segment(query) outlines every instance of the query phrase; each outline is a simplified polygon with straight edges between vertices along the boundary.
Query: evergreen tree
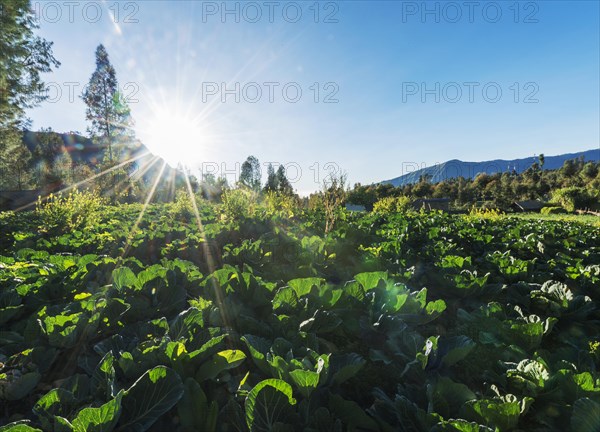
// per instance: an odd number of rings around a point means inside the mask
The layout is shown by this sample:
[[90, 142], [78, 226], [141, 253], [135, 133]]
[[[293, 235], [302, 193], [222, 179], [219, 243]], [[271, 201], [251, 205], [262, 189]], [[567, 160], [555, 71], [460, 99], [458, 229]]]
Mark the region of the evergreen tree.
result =
[[264, 188], [265, 192], [272, 191], [277, 191], [278, 189], [278, 180], [274, 169], [272, 164], [270, 162], [267, 168], [267, 178], [266, 183]]
[[121, 94], [117, 91], [118, 85], [115, 69], [111, 64], [105, 47], [101, 44], [96, 48], [96, 68], [91, 77], [88, 85], [82, 94], [82, 98], [87, 106], [86, 113], [86, 119], [91, 122], [88, 132], [91, 138], [103, 138], [108, 148], [108, 162], [114, 161], [113, 144], [124, 138], [132, 137], [132, 121], [129, 108]]
[[246, 161], [242, 164], [241, 169], [239, 180], [241, 184], [250, 188], [256, 191], [260, 191], [262, 174], [261, 176], [260, 164], [257, 158], [253, 156], [249, 156]]
[[31, 185], [32, 176], [30, 171], [31, 153], [22, 140], [22, 132], [14, 128], [11, 128], [0, 131], [0, 162], [2, 166], [0, 168], [0, 187], [11, 189], [22, 190]]
[[34, 35], [34, 30], [38, 28], [28, 0], [11, 0], [2, 2], [2, 7], [0, 15], [0, 56], [1, 60], [0, 65], [0, 128], [13, 127], [21, 128], [29, 123], [25, 118], [25, 110], [36, 106], [47, 98], [46, 87], [41, 78], [40, 73], [50, 72], [53, 67], [59, 67], [60, 63], [54, 57], [52, 53], [52, 43]]
[[577, 172], [577, 164], [575, 159], [570, 159], [572, 160], [566, 160], [561, 168], [561, 175], [566, 178], [570, 178], [574, 176]]
[[59, 68], [60, 64], [52, 54], [52, 43], [34, 35], [34, 30], [38, 28], [28, 0], [2, 1], [0, 13], [0, 161], [0, 187], [16, 187], [21, 189], [28, 184], [28, 170], [31, 157], [31, 153], [22, 140], [22, 129], [31, 123], [25, 116], [25, 111], [38, 105], [49, 96], [45, 93], [46, 87], [41, 78], [41, 73], [50, 72], [54, 66]]
[[287, 179], [283, 165], [279, 165], [276, 175], [276, 179], [277, 187], [278, 191], [286, 195], [293, 195], [293, 189], [288, 179]]
[[62, 151], [63, 143], [61, 136], [53, 131], [52, 128], [41, 128], [35, 135], [35, 147], [32, 152], [33, 156], [36, 161], [43, 161], [49, 164], [53, 163], [56, 156]]
[[129, 144], [136, 139], [133, 127], [135, 123], [131, 115], [131, 110], [124, 96], [120, 92], [116, 92], [113, 97], [113, 104], [116, 116], [121, 122], [113, 128], [115, 138], [117, 139], [119, 144], [122, 146]]
[[119, 200], [128, 199], [132, 186], [130, 175], [134, 167], [134, 163], [115, 169], [121, 159], [127, 157], [125, 150], [127, 145], [134, 141], [133, 124], [130, 109], [123, 96], [118, 90], [118, 83], [115, 70], [110, 61], [105, 47], [101, 44], [96, 48], [96, 68], [91, 77], [88, 85], [81, 96], [87, 106], [86, 111], [86, 119], [91, 122], [88, 132], [91, 138], [103, 144], [108, 150], [98, 167], [101, 172], [110, 170], [110, 174], [99, 177], [95, 183], [99, 187], [102, 194]]

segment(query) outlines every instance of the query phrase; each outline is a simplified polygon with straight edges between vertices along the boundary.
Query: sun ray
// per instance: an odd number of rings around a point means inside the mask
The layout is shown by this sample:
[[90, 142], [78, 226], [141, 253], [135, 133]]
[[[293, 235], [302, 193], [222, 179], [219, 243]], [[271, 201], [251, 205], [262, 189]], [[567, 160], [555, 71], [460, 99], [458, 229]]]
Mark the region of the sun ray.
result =
[[[151, 156], [153, 157], [141, 167], [139, 172], [136, 172], [135, 175], [136, 176], [140, 179], [160, 160], [160, 157], [156, 156]], [[124, 191], [127, 191], [133, 187], [133, 182], [129, 182], [127, 186]], [[127, 181], [127, 179], [123, 179], [120, 183], [120, 184], [126, 181]], [[133, 177], [133, 175], [129, 178]]]
[[[114, 194], [125, 182], [128, 185], [120, 192], [122, 193], [126, 192], [133, 187], [133, 183], [132, 179], [133, 175], [127, 175], [127, 176], [114, 185], [107, 191], [104, 193], [108, 195]], [[154, 164], [161, 159], [157, 156], [152, 156], [148, 162], [145, 162], [141, 168], [141, 172], [137, 175], [140, 177], [144, 175], [147, 171], [151, 169]]]
[[[212, 274], [216, 269], [215, 263], [210, 246], [208, 243], [204, 228], [201, 219], [197, 203], [190, 182], [188, 173], [184, 169], [183, 176], [185, 180], [188, 193], [202, 242], [202, 247], [207, 266], [210, 274]], [[226, 327], [230, 327], [229, 315], [225, 304], [223, 300], [222, 288], [218, 284], [215, 277], [210, 278], [215, 295], [219, 308], [222, 320]]]
[[[120, 180], [109, 188], [101, 192], [106, 196], [110, 196], [114, 194], [119, 188], [120, 186], [132, 178], [132, 174], [127, 174], [124, 178]], [[146, 162], [143, 166], [145, 168], [147, 164]], [[129, 189], [129, 185], [125, 190]]]
[[[94, 180], [113, 171], [123, 167], [129, 163], [133, 162], [142, 158], [150, 154], [149, 152], [146, 152], [133, 158], [129, 159], [103, 171], [85, 179], [57, 191], [53, 194], [62, 194], [70, 190], [78, 187], [84, 184]], [[36, 205], [37, 200], [22, 206], [13, 211], [17, 212], [24, 210]]]
[[147, 196], [139, 215], [130, 231], [125, 245], [123, 251], [121, 255], [121, 259], [126, 257], [126, 256], [129, 251], [132, 239], [135, 234], [148, 206], [153, 197], [167, 165], [166, 161], [163, 161], [162, 167], [158, 173], [152, 187]]

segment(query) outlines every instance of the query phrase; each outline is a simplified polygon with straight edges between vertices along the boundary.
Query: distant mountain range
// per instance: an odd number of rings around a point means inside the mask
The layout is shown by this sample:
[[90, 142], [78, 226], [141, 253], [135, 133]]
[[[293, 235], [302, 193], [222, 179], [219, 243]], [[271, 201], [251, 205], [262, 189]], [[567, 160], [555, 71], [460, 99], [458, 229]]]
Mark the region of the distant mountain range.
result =
[[[388, 180], [382, 181], [381, 184], [391, 184], [395, 186], [403, 186], [409, 184], [417, 183], [422, 175], [431, 175], [431, 183], [435, 183], [452, 178], [463, 177], [469, 179], [473, 179], [480, 173], [493, 174], [501, 172], [512, 172], [521, 173], [531, 166], [533, 163], [538, 162], [538, 157], [534, 156], [520, 159], [506, 160], [501, 159], [479, 162], [468, 162], [457, 160], [451, 160], [443, 163], [428, 167], [420, 168], [415, 164], [403, 164], [403, 171], [410, 171], [398, 177]], [[585, 161], [600, 161], [600, 149], [594, 149], [575, 153], [570, 153], [554, 156], [545, 156], [544, 169], [558, 169], [568, 160], [583, 157]]]

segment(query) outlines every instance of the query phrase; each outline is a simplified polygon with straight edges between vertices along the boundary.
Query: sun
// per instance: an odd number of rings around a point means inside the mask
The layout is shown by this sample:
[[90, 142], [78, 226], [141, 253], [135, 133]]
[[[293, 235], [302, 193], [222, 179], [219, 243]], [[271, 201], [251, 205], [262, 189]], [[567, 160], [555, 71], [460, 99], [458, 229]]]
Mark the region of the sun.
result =
[[199, 120], [199, 115], [193, 115], [189, 112], [185, 112], [173, 107], [166, 107], [154, 110], [142, 127], [138, 131], [140, 138], [149, 151], [165, 160], [171, 167], [188, 166], [202, 159], [203, 154], [206, 150], [206, 133]]

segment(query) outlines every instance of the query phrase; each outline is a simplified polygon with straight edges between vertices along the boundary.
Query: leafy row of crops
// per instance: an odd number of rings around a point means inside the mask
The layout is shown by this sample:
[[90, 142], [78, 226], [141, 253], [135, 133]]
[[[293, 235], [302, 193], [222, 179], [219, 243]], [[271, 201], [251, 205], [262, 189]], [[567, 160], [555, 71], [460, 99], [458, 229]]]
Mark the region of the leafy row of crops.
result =
[[169, 429], [185, 431], [512, 431], [596, 431], [600, 429], [600, 236], [597, 227], [584, 224], [504, 218], [493, 220], [435, 213], [381, 216], [376, 214], [344, 215], [333, 232], [323, 236], [323, 216], [312, 212], [290, 219], [265, 214], [237, 221], [222, 220], [217, 206], [201, 207], [202, 233], [192, 217], [167, 205], [151, 206], [139, 222], [140, 206], [102, 207], [100, 220], [79, 229], [51, 222], [41, 213], [0, 215], [0, 400], [0, 431], [161, 431]]

